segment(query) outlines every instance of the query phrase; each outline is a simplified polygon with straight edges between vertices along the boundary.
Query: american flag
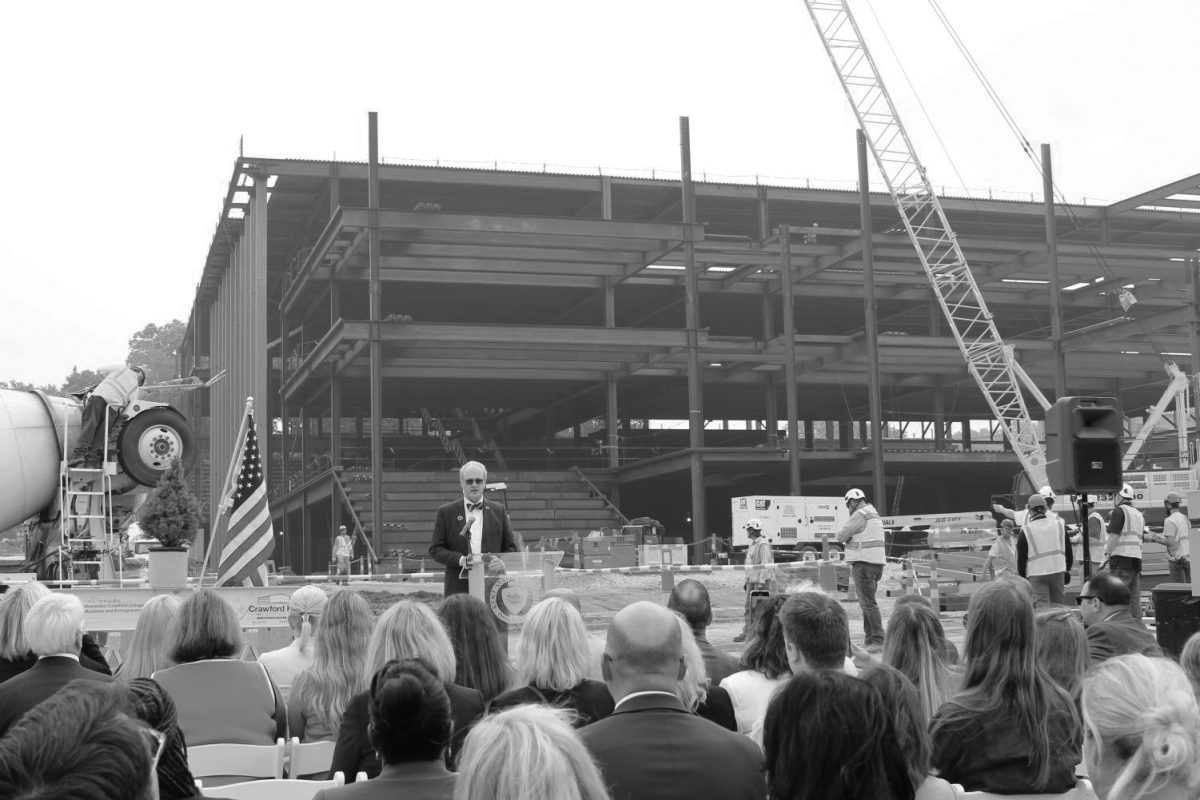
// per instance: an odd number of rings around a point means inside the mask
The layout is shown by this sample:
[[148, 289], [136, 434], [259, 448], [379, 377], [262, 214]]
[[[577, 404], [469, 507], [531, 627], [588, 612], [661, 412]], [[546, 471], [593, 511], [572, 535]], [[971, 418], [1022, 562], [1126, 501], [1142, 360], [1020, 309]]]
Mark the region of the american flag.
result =
[[221, 553], [216, 586], [229, 585], [266, 586], [266, 563], [274, 549], [273, 527], [269, 510], [257, 437], [252, 413], [248, 409], [244, 437], [238, 444], [242, 454], [241, 469], [229, 500], [231, 504], [227, 529]]

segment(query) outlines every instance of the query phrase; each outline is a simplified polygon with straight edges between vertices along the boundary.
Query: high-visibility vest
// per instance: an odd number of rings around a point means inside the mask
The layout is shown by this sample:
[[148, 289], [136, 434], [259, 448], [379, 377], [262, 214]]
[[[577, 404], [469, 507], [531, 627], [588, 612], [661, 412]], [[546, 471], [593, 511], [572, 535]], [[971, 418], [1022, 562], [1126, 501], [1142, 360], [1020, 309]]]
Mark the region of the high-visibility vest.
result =
[[1122, 530], [1119, 534], [1115, 545], [1108, 555], [1112, 556], [1119, 556], [1142, 559], [1142, 537], [1144, 530], [1144, 518], [1141, 512], [1128, 503], [1120, 506], [1124, 515], [1124, 524]]
[[849, 562], [862, 562], [882, 565], [886, 563], [885, 542], [885, 535], [882, 521], [876, 509], [869, 503], [859, 507], [854, 513], [861, 514], [865, 517], [865, 526], [863, 530], [856, 534], [846, 543], [845, 560]]
[[1026, 564], [1026, 576], [1050, 575], [1066, 571], [1063, 535], [1056, 519], [1045, 517], [1038, 519], [1029, 519], [1023, 527], [1028, 549]]
[[108, 374], [96, 388], [93, 393], [104, 399], [111, 405], [123, 406], [127, 404], [139, 387], [137, 373], [128, 368], [121, 367]]
[[1166, 542], [1168, 558], [1173, 561], [1182, 559], [1190, 558], [1190, 520], [1176, 508], [1164, 521], [1164, 538]]

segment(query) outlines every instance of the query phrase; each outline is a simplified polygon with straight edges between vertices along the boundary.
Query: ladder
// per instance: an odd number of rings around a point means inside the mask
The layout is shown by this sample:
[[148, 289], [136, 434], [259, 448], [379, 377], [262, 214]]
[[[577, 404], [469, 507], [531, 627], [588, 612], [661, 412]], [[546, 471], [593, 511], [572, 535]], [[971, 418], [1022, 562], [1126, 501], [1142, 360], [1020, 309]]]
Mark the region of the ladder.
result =
[[982, 392], [1034, 487], [1047, 485], [1045, 450], [1036, 433], [1014, 369], [1015, 359], [1000, 336], [962, 250], [898, 114], [845, 0], [804, 0], [905, 227], [972, 376]]
[[[116, 471], [108, 441], [110, 406], [106, 409], [104, 421], [104, 450], [100, 467], [70, 467], [65, 446], [60, 469], [59, 503], [60, 539], [57, 554], [58, 577], [61, 582], [71, 579], [76, 567], [95, 567], [95, 577], [101, 580], [123, 580], [123, 547], [119, 531], [115, 531], [112, 501], [112, 478]], [[67, 434], [68, 421], [64, 421], [63, 442], [69, 441]], [[87, 553], [83, 558], [75, 557]]]

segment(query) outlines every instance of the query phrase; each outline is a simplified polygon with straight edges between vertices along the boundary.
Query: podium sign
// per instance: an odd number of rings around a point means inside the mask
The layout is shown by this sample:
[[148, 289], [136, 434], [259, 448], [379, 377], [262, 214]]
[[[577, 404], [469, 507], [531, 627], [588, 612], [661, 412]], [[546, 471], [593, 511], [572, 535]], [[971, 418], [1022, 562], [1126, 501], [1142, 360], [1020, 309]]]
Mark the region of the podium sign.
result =
[[[470, 594], [482, 600], [500, 623], [519, 625], [532, 606], [541, 599], [543, 592], [556, 586], [556, 570], [564, 555], [563, 551], [531, 551], [490, 554], [483, 554], [470, 570], [468, 577]], [[493, 558], [501, 560], [504, 568], [502, 572], [488, 572], [487, 565]]]

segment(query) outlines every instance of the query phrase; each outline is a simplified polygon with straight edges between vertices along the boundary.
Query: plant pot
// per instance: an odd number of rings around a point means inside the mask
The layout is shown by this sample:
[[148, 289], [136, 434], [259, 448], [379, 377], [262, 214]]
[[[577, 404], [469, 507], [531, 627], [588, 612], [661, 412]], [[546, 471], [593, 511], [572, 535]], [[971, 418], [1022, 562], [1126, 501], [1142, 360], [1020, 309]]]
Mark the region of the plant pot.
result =
[[185, 547], [157, 547], [149, 549], [149, 582], [152, 588], [173, 588], [186, 587], [188, 574], [189, 548]]

